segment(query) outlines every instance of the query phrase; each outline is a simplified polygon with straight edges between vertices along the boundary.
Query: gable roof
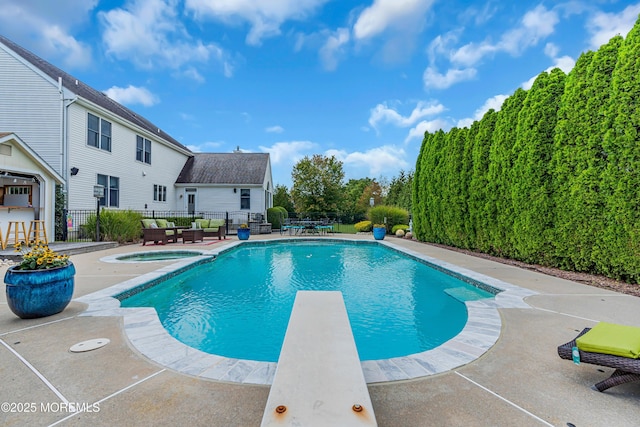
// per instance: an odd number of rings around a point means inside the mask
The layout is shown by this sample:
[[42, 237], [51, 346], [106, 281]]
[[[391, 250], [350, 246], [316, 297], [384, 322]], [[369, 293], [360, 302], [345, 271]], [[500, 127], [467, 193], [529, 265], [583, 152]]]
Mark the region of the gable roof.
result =
[[13, 52], [51, 78], [54, 82], [58, 81], [59, 76], [62, 80], [62, 84], [66, 89], [79, 96], [144, 129], [175, 146], [190, 153], [189, 149], [146, 119], [113, 100], [103, 93], [82, 82], [71, 75], [60, 69], [1, 35], [0, 36], [0, 43], [6, 46]]
[[241, 153], [235, 152], [233, 153], [194, 153], [194, 156], [187, 160], [175, 183], [178, 184], [227, 184], [238, 185], [242, 184], [255, 185], [263, 185], [269, 162], [269, 153]]

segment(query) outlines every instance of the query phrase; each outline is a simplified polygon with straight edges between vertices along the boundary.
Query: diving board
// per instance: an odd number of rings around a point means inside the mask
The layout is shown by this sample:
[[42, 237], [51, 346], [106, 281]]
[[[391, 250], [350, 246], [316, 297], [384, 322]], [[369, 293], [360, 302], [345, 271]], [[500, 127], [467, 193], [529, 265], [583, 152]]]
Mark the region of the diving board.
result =
[[261, 425], [262, 427], [275, 426], [339, 426], [343, 427], [378, 426], [376, 421], [341, 292], [335, 291], [298, 291], [295, 300]]

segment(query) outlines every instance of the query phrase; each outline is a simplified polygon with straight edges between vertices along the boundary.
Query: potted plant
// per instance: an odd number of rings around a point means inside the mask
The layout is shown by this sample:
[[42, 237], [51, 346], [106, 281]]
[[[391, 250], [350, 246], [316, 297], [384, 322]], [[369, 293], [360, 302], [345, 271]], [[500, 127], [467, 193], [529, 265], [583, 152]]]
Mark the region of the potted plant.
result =
[[22, 259], [20, 263], [11, 267], [6, 271], [4, 279], [6, 286], [6, 299], [11, 311], [19, 317], [25, 319], [49, 316], [63, 311], [70, 302], [73, 295], [75, 268], [68, 256], [59, 254], [52, 250], [45, 244], [32, 244], [16, 243], [16, 252], [22, 253]]
[[241, 240], [248, 240], [250, 235], [250, 229], [247, 224], [241, 224], [237, 231], [238, 239]]
[[373, 227], [373, 233], [374, 239], [379, 240], [383, 240], [385, 236], [386, 232], [386, 228], [385, 224], [374, 224]]

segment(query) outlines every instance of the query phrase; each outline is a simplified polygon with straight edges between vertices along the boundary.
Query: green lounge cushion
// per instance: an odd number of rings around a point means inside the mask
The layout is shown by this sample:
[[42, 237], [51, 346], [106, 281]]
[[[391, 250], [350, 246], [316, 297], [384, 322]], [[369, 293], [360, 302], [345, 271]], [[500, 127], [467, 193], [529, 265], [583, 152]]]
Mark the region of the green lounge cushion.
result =
[[167, 220], [165, 219], [156, 219], [156, 224], [157, 222], [158, 227], [163, 228], [167, 228]]
[[224, 225], [225, 224], [225, 220], [223, 219], [211, 219], [209, 222], [209, 227], [213, 227], [217, 228]]
[[197, 219], [195, 220], [196, 224], [196, 228], [199, 228], [204, 229], [209, 227], [209, 219]]
[[152, 224], [156, 225], [157, 228], [157, 224], [155, 220], [153, 219], [142, 219], [142, 222], [145, 228], [152, 228]]
[[628, 326], [604, 322], [600, 322], [589, 331], [580, 337], [576, 339], [577, 347], [582, 351], [612, 355], [637, 359], [640, 355], [640, 327]]

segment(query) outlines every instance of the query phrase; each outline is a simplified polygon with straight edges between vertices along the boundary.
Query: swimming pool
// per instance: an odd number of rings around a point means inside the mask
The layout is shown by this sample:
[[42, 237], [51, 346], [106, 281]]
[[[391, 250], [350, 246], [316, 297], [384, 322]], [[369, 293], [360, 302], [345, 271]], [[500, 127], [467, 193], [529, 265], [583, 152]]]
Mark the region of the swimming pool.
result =
[[494, 297], [490, 293], [396, 251], [373, 242], [315, 241], [294, 240], [268, 243], [261, 242], [249, 243], [222, 254], [213, 262], [201, 264], [140, 292], [133, 291], [121, 296], [123, 307], [153, 307], [167, 331], [181, 342], [205, 352], [233, 358], [272, 362], [277, 361], [297, 290], [337, 290], [342, 292], [361, 360], [385, 359], [423, 352], [438, 346], [455, 336], [464, 328], [467, 320], [466, 301]]
[[[230, 241], [204, 252], [202, 257], [182, 259], [145, 274], [138, 275], [111, 286], [73, 300], [86, 305], [86, 310], [78, 316], [105, 317], [113, 316], [122, 318], [122, 327], [129, 343], [140, 354], [157, 364], [173, 371], [203, 379], [246, 384], [271, 385], [278, 363], [232, 358], [206, 353], [188, 346], [172, 337], [162, 325], [154, 308], [122, 308], [120, 298], [144, 287], [185, 271], [196, 264], [206, 262], [212, 256], [219, 256], [236, 247], [250, 243], [245, 241]], [[361, 361], [364, 377], [368, 384], [413, 379], [446, 372], [472, 362], [489, 350], [500, 337], [502, 320], [498, 309], [530, 309], [524, 298], [538, 293], [463, 267], [457, 263], [448, 262], [430, 255], [433, 250], [427, 245], [397, 239], [386, 239], [377, 243], [422, 261], [455, 276], [500, 290], [492, 299], [466, 301], [468, 320], [462, 331], [450, 340], [433, 349], [397, 358]], [[284, 242], [301, 239], [349, 242], [370, 240], [370, 236], [341, 236], [328, 239], [303, 237], [289, 238], [268, 238], [269, 242]]]

